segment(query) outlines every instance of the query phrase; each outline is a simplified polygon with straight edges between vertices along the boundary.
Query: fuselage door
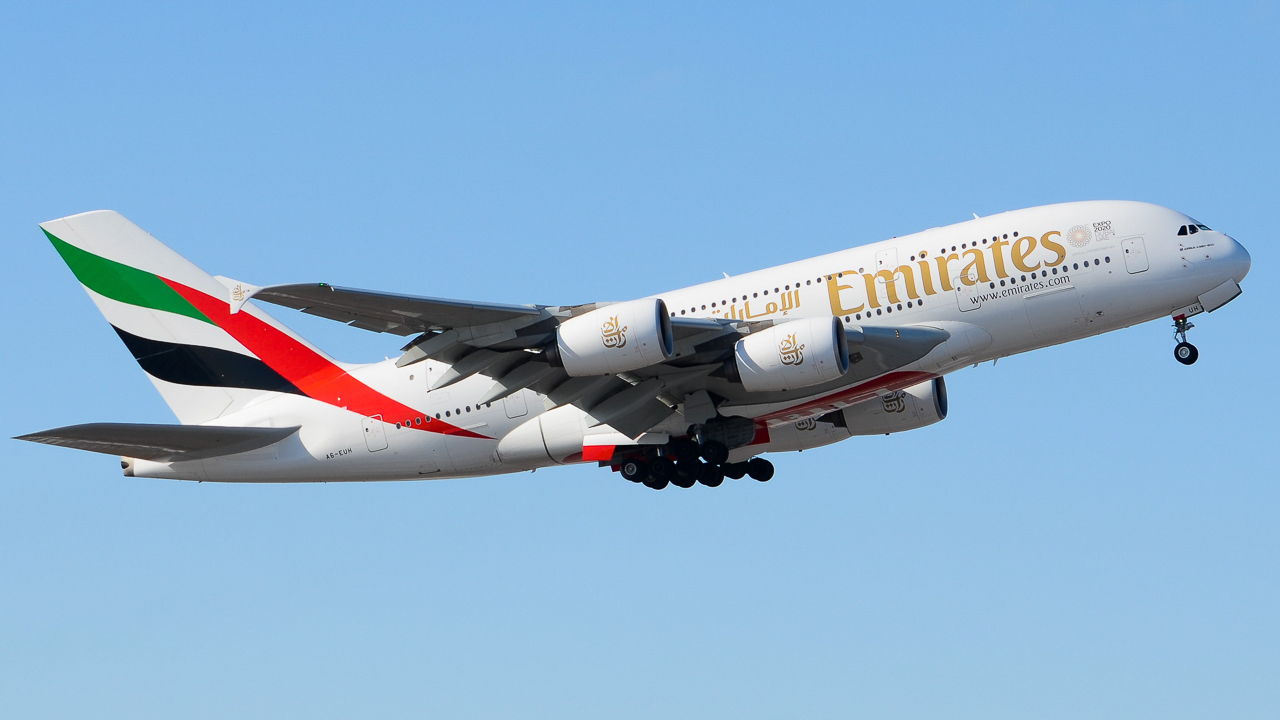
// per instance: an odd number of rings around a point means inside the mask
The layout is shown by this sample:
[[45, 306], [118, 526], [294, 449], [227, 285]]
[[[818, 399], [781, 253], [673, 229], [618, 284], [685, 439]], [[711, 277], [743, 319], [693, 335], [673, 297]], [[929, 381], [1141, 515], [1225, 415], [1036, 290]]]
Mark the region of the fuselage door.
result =
[[381, 415], [370, 416], [363, 418], [363, 432], [369, 452], [376, 452], [387, 448], [388, 444]]
[[504, 406], [507, 417], [512, 419], [525, 416], [528, 412], [527, 403], [523, 389], [510, 395], [503, 399]]
[[1122, 246], [1127, 270], [1131, 274], [1143, 272], [1149, 269], [1149, 265], [1142, 236], [1122, 240]]
[[883, 271], [887, 271], [896, 279], [898, 264], [897, 260], [898, 254], [897, 248], [888, 248], [877, 252], [875, 269], [876, 275], [874, 282], [878, 301], [886, 306], [890, 301], [888, 293], [888, 287], [892, 282], [886, 282], [885, 277], [878, 274]]
[[959, 276], [951, 280], [956, 292], [958, 306], [961, 312], [966, 312], [978, 309], [982, 306], [980, 291], [986, 288], [979, 283], [976, 270], [971, 270], [967, 278], [973, 284], [965, 284], [965, 277]]

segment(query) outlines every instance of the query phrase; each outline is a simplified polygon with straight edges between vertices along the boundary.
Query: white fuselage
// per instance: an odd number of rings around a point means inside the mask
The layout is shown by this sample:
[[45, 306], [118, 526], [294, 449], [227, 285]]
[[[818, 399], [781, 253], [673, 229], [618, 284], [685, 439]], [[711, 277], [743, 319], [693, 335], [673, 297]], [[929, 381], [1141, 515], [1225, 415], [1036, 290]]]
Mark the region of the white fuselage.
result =
[[[658, 295], [675, 317], [784, 321], [812, 317], [839, 317], [849, 328], [922, 325], [948, 330], [952, 338], [899, 373], [911, 382], [949, 373], [960, 367], [1094, 335], [1173, 314], [1227, 281], [1240, 281], [1249, 270], [1248, 252], [1229, 236], [1208, 229], [1180, 236], [1178, 230], [1192, 221], [1182, 213], [1145, 203], [1101, 201], [1062, 204], [1014, 211], [900, 237]], [[400, 368], [391, 360], [346, 368], [361, 381], [429, 418], [439, 417], [482, 438], [423, 432], [399, 426], [417, 417], [371, 419], [302, 396], [275, 394], [211, 424], [234, 426], [302, 427], [296, 435], [278, 445], [238, 455], [172, 464], [132, 461], [132, 475], [206, 480], [317, 481], [408, 479], [490, 475], [580, 460], [581, 455], [547, 452], [541, 459], [521, 452], [516, 460], [500, 449], [503, 438], [547, 413], [548, 398], [527, 389], [483, 407], [475, 403], [494, 382], [480, 374], [433, 392], [429, 383], [448, 367], [432, 360]], [[787, 401], [764, 404], [732, 403], [719, 407], [722, 414], [755, 418], [773, 427], [771, 442], [752, 446], [746, 455], [817, 446], [850, 437], [842, 428], [824, 425], [815, 433], [810, 418], [901, 386], [871, 381], [835, 392], [795, 390]], [[662, 424], [676, 435], [687, 425], [678, 412]], [[574, 423], [582, 412], [570, 406], [554, 410]]]

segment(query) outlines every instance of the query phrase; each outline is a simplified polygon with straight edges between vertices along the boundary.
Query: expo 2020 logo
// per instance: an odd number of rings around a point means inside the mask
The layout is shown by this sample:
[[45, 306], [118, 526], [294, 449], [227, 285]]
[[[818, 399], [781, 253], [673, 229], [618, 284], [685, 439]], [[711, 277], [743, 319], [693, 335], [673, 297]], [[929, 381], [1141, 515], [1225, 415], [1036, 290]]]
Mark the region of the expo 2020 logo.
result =
[[1073, 247], [1082, 248], [1090, 242], [1092, 235], [1091, 231], [1085, 225], [1078, 225], [1071, 228], [1067, 234], [1067, 239]]

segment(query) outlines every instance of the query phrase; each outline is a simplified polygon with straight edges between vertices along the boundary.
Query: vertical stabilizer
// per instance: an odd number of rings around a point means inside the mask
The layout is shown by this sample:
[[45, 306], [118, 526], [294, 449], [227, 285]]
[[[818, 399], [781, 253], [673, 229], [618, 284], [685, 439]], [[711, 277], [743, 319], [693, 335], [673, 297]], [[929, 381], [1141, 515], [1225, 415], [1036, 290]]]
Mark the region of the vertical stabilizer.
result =
[[203, 423], [239, 409], [269, 393], [303, 394], [296, 379], [340, 372], [330, 359], [250, 303], [235, 315], [230, 312], [232, 290], [114, 211], [94, 211], [42, 223], [40, 227], [183, 424]]

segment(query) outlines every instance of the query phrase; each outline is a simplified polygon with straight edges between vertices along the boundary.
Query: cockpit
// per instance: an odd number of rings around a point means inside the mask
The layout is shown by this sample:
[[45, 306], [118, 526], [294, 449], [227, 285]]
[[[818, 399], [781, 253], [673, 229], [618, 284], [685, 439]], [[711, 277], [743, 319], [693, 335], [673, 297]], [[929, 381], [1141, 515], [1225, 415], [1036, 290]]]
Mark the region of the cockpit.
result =
[[1176, 235], [1183, 236], [1197, 233], [1200, 231], [1211, 231], [1210, 227], [1193, 220], [1190, 224], [1181, 226]]

